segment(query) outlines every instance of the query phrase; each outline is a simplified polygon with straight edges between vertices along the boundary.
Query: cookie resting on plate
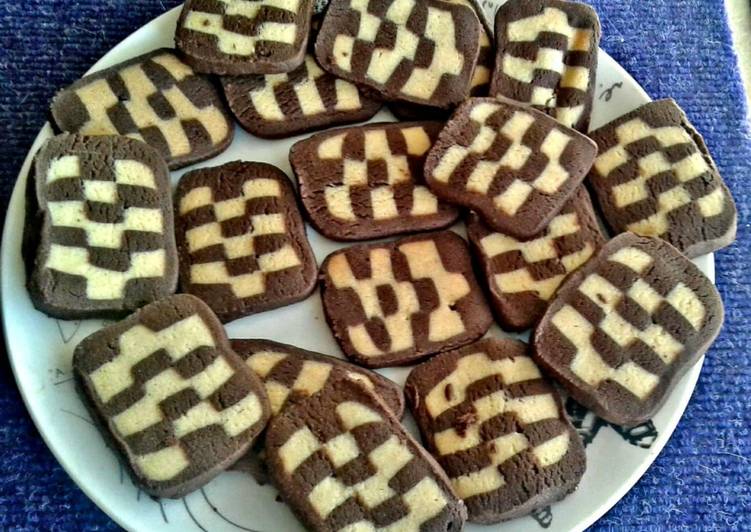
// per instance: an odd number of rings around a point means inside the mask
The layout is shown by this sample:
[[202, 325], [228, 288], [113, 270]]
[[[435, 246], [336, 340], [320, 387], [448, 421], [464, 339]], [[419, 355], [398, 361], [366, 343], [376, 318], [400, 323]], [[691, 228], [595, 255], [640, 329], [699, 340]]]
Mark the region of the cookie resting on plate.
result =
[[479, 51], [480, 22], [470, 6], [433, 0], [331, 0], [315, 45], [316, 56], [322, 67], [337, 76], [357, 84], [371, 87], [390, 100], [398, 100], [444, 108], [460, 102], [467, 96]]
[[493, 308], [502, 328], [511, 331], [523, 331], [535, 325], [543, 315], [550, 301], [567, 275], [578, 268], [592, 257], [605, 240], [601, 232], [587, 191], [583, 184], [550, 223], [543, 232], [528, 240], [518, 240], [502, 233], [495, 232], [488, 228], [475, 213], [470, 214], [467, 224], [467, 231], [474, 255], [482, 268]]
[[327, 321], [346, 356], [361, 365], [374, 368], [409, 364], [433, 354], [469, 343], [483, 335], [490, 327], [492, 316], [475, 279], [467, 243], [451, 231], [404, 238], [390, 243], [353, 246], [333, 253], [326, 258], [321, 268], [322, 300]]
[[401, 387], [377, 373], [360, 367], [335, 357], [317, 353], [270, 340], [250, 339], [232, 339], [231, 343], [232, 347], [264, 383], [271, 404], [272, 414], [276, 415], [289, 405], [321, 392], [340, 375], [355, 380], [379, 396], [396, 418], [401, 418], [404, 412], [404, 399]]
[[628, 231], [645, 236], [657, 236], [665, 239], [689, 257], [694, 257], [723, 248], [736, 240], [737, 213], [734, 201], [700, 135], [689, 122], [687, 117], [673, 100], [661, 100], [644, 105], [591, 133], [591, 138], [599, 145], [599, 153], [588, 180], [595, 193], [605, 222], [616, 233]]
[[607, 421], [620, 425], [633, 426], [648, 420], [664, 402], [673, 386], [710, 346], [719, 332], [723, 319], [722, 302], [715, 286], [692, 262], [664, 240], [624, 233], [607, 242], [595, 257], [566, 280], [537, 327], [534, 336], [534, 355], [539, 364], [563, 386], [574, 399]]
[[378, 398], [357, 382], [342, 378], [328, 387], [325, 391], [287, 408], [270, 422], [266, 438], [266, 455], [272, 480], [285, 500], [308, 529], [315, 531], [378, 530], [435, 532], [460, 531], [466, 517], [466, 509], [462, 501], [456, 498], [444, 473], [430, 456], [406, 431]]
[[94, 418], [102, 425], [105, 435], [125, 457], [135, 481], [147, 492], [158, 497], [178, 498], [202, 486], [242, 456], [265, 426], [270, 416], [270, 408], [263, 385], [241, 358], [231, 350], [222, 325], [204, 303], [191, 295], [176, 295], [147, 306], [122, 321], [106, 327], [86, 338], [76, 347], [73, 358], [74, 374], [85, 395]]
[[183, 292], [193, 294], [207, 303], [223, 322], [297, 302], [307, 297], [315, 288], [317, 268], [289, 179], [277, 167], [264, 163], [235, 161], [216, 167], [201, 168], [187, 173], [178, 182], [175, 201], [175, 222], [177, 246], [180, 259], [180, 287]]
[[436, 139], [442, 126], [440, 122], [414, 122], [410, 123], [385, 123], [339, 129], [320, 133], [294, 144], [290, 152], [290, 162], [298, 179], [303, 205], [309, 218], [318, 231], [330, 238], [345, 241], [377, 238], [403, 233], [442, 228], [455, 223], [459, 213], [454, 207], [440, 203], [424, 182], [424, 163], [429, 149]]
[[64, 319], [121, 317], [145, 304], [174, 293], [177, 282], [177, 257], [175, 245], [168, 169], [156, 151], [142, 142], [124, 137], [87, 137], [63, 134], [48, 140], [36, 154], [27, 183], [27, 215], [24, 233], [24, 255], [28, 273], [27, 284], [34, 307], [50, 315]]
[[471, 98], [456, 110], [432, 147], [425, 164], [425, 177], [429, 188], [442, 200], [474, 209], [490, 228], [518, 238], [530, 238], [541, 232], [560, 210], [582, 182], [593, 163], [596, 153], [596, 144], [582, 134], [527, 106], [506, 100], [501, 101], [493, 98]]
[[565, 125], [585, 133], [588, 129], [593, 105], [601, 28], [596, 11], [586, 4], [561, 0], [509, 0], [497, 10], [495, 20], [496, 60], [490, 92], [490, 96], [504, 96], [520, 102], [528, 103], [549, 114]]
[[186, 0], [176, 27], [175, 44], [185, 56], [187, 62], [200, 72], [225, 75], [260, 74], [287, 72], [296, 68], [302, 63], [309, 36], [313, 5], [313, 0]]
[[286, 137], [329, 126], [369, 120], [380, 108], [381, 103], [353, 84], [322, 70], [312, 54], [308, 54], [300, 67], [288, 73], [223, 77], [221, 82], [230, 108], [242, 127], [254, 135], [264, 138], [275, 138]]
[[487, 524], [522, 516], [560, 500], [576, 488], [584, 472], [586, 461], [583, 446], [576, 432], [566, 417], [557, 391], [544, 377], [528, 353], [527, 344], [509, 339], [486, 339], [458, 350], [440, 354], [410, 371], [405, 387], [408, 400], [428, 448], [449, 476], [455, 492], [467, 504], [469, 521]]

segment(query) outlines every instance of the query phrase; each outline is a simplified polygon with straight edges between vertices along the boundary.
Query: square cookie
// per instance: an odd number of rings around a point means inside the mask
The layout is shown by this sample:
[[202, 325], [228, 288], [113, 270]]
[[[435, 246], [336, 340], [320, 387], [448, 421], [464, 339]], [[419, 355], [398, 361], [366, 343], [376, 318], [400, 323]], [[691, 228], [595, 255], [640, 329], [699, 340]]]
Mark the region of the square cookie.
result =
[[378, 398], [358, 383], [345, 378], [334, 383], [323, 392], [288, 407], [269, 424], [266, 439], [266, 454], [271, 476], [281, 495], [309, 530], [329, 532], [348, 530], [378, 530], [440, 532], [461, 530], [466, 516], [464, 504], [454, 495], [444, 473], [431, 457], [406, 431]]
[[733, 199], [718, 170], [702, 138], [689, 122], [687, 117], [673, 100], [660, 100], [640, 107], [593, 132], [590, 136], [599, 145], [599, 154], [591, 171], [589, 181], [598, 201], [604, 220], [614, 233], [628, 231], [644, 236], [655, 236], [665, 239], [689, 257], [694, 257], [723, 248], [736, 240], [737, 212]]
[[225, 75], [262, 74], [288, 72], [295, 69], [302, 63], [309, 35], [314, 0], [187, 0], [184, 5], [177, 26], [175, 41], [177, 47], [185, 56], [187, 62], [200, 72]]
[[679, 378], [710, 346], [719, 332], [723, 319], [722, 301], [715, 287], [694, 264], [664, 240], [624, 233], [609, 241], [592, 260], [566, 280], [535, 331], [534, 340], [535, 358], [576, 400], [607, 421], [620, 425], [633, 426], [648, 420], [660, 407]]
[[209, 78], [197, 74], [170, 49], [158, 49], [101, 71], [85, 76], [57, 94], [52, 102], [51, 111], [56, 126], [62, 131], [92, 136], [107, 135], [121, 135], [141, 140], [154, 147], [167, 162], [170, 169], [177, 169], [211, 157], [225, 150], [232, 141], [234, 129], [219, 92]]
[[24, 253], [28, 274], [27, 284], [34, 307], [52, 316], [64, 319], [76, 319], [97, 317], [116, 318], [174, 292], [177, 284], [177, 255], [175, 246], [169, 175], [166, 165], [157, 152], [142, 142], [122, 137], [86, 137], [64, 134], [49, 139], [36, 154], [27, 184], [27, 216], [24, 234]]
[[321, 392], [340, 375], [355, 380], [380, 397], [396, 418], [400, 419], [404, 412], [404, 397], [400, 386], [377, 373], [360, 367], [337, 358], [269, 340], [233, 339], [231, 343], [232, 347], [263, 382], [270, 400], [273, 415], [277, 414], [289, 405]]
[[489, 328], [492, 318], [474, 274], [466, 242], [451, 231], [405, 238], [389, 243], [354, 246], [331, 254], [324, 262], [321, 269], [323, 308], [332, 331], [345, 354], [354, 361], [366, 367], [383, 367], [409, 364], [432, 354], [466, 344], [482, 336]]
[[329, 126], [367, 120], [380, 109], [381, 104], [355, 85], [322, 70], [312, 54], [307, 54], [302, 65], [289, 73], [224, 77], [221, 81], [230, 109], [244, 129], [257, 136], [265, 138], [286, 137]]
[[529, 240], [521, 240], [490, 230], [474, 212], [468, 217], [467, 230], [474, 255], [482, 267], [490, 295], [490, 300], [503, 330], [522, 331], [535, 325], [543, 315], [550, 301], [567, 275], [585, 263], [605, 241], [594, 214], [590, 197], [583, 185], [578, 190], [543, 232]]
[[440, 199], [474, 209], [492, 229], [519, 238], [530, 238], [541, 232], [561, 209], [583, 180], [591, 167], [597, 152], [594, 142], [571, 128], [563, 126], [548, 116], [521, 104], [489, 98], [471, 98], [456, 110], [430, 151], [425, 164], [426, 183]]
[[599, 19], [595, 11], [586, 4], [561, 0], [509, 0], [497, 10], [495, 22], [496, 48], [496, 62], [490, 92], [494, 96], [503, 96], [532, 105], [556, 118], [561, 123], [584, 133], [588, 131], [594, 96], [599, 44], [601, 31]]
[[238, 355], [232, 351], [221, 324], [206, 305], [190, 295], [177, 295], [146, 306], [123, 321], [104, 328], [84, 339], [75, 349], [73, 360], [74, 375], [85, 394], [95, 418], [129, 463], [134, 479], [150, 494], [161, 497], [178, 498], [202, 486], [241, 457], [264, 427], [270, 416], [270, 409], [263, 385]]
[[527, 345], [515, 340], [486, 339], [457, 350], [441, 354], [413, 369], [406, 380], [405, 391], [426, 445], [450, 478], [454, 491], [467, 505], [470, 521], [487, 524], [522, 516], [562, 499], [576, 488], [585, 470], [586, 459], [581, 441], [565, 415], [558, 393], [544, 377], [528, 353]]
[[480, 22], [471, 7], [434, 0], [331, 0], [315, 45], [316, 57], [323, 68], [344, 79], [373, 88], [387, 99], [398, 100], [444, 108], [462, 101], [467, 95], [479, 52]]
[[311, 222], [319, 232], [332, 239], [345, 241], [371, 239], [408, 232], [422, 231], [450, 226], [458, 217], [458, 211], [454, 207], [439, 203], [436, 197], [424, 184], [424, 164], [428, 151], [437, 138], [442, 126], [440, 122], [415, 122], [411, 123], [382, 123], [323, 132], [294, 144], [290, 152], [290, 161], [299, 182], [303, 205]]
[[226, 322], [251, 314], [283, 306], [305, 299], [315, 287], [317, 268], [289, 179], [278, 168], [265, 163], [236, 161], [217, 167], [203, 168], [186, 173], [178, 183], [175, 201], [177, 246], [180, 259], [180, 291], [195, 295], [207, 303], [222, 321]]

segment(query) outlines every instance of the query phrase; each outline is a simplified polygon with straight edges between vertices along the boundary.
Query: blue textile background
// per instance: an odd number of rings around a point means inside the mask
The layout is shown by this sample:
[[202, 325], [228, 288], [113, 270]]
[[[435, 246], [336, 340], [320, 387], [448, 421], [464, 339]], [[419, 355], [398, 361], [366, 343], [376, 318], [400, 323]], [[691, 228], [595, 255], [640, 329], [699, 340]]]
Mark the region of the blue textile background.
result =
[[[736, 198], [740, 213], [738, 243], [717, 255], [717, 279], [727, 310], [725, 329], [708, 356], [699, 384], [684, 418], [664, 451], [635, 488], [596, 525], [601, 529], [750, 529], [751, 523], [751, 328], [747, 322], [751, 306], [751, 245], [749, 225], [751, 204], [751, 141], [745, 119], [744, 100], [721, 0], [590, 0], [598, 9], [603, 23], [602, 47], [632, 74], [653, 97], [673, 96], [683, 107], [705, 138]], [[32, 141], [45, 120], [48, 103], [55, 91], [78, 78], [90, 65], [124, 37], [178, 2], [171, 0], [7, 0], [0, 3], [0, 223], [4, 215], [17, 172]], [[76, 487], [45, 447], [23, 406], [3, 351], [0, 355], [0, 530], [113, 530], [118, 527]]]

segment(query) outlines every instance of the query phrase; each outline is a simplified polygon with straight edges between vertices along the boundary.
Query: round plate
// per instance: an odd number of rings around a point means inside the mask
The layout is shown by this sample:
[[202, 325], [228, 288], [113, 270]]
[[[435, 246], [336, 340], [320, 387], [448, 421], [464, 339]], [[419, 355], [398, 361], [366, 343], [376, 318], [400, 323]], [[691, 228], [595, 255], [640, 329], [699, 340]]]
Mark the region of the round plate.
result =
[[[25, 275], [20, 251], [24, 217], [24, 192], [27, 173], [33, 154], [53, 132], [47, 124], [38, 136], [21, 171], [11, 201], [4, 232], [2, 252], [2, 310], [9, 355], [21, 393], [43, 438], [64, 468], [89, 497], [122, 526], [131, 530], [188, 532], [193, 530], [278, 532], [303, 530], [287, 506], [277, 501], [273, 486], [260, 486], [246, 473], [227, 471], [201, 489], [180, 500], [154, 500], [135, 487], [114, 452], [105, 445], [74, 388], [71, 376], [71, 356], [76, 343], [105, 323], [97, 320], [60, 321], [34, 310], [24, 284]], [[702, 367], [698, 362], [678, 384], [665, 405], [652, 421], [629, 431], [608, 424], [570, 402], [567, 407], [587, 445], [587, 471], [577, 491], [563, 501], [529, 516], [490, 528], [494, 530], [535, 531], [552, 526], [556, 530], [582, 530], [609, 510], [635, 483], [659, 454], [683, 413]], [[340, 353], [323, 318], [319, 295], [315, 294], [301, 303], [231, 322], [227, 327], [229, 337], [270, 338], [325, 353]], [[649, 97], [613, 59], [601, 50], [597, 78], [598, 83], [592, 126], [597, 127], [649, 101]], [[162, 46], [171, 46], [178, 13], [178, 7], [147, 24], [106, 54], [91, 70], [101, 69]], [[270, 141], [253, 137], [238, 128], [233, 144], [226, 152], [202, 165], [215, 165], [238, 159], [263, 161], [276, 165], [291, 176], [287, 150], [298, 138]], [[319, 263], [329, 253], [343, 246], [322, 237], [308, 226], [308, 234]], [[383, 370], [384, 374], [402, 384], [408, 372], [408, 368]], [[703, 271], [713, 279], [713, 257], [705, 256], [696, 261]], [[373, 120], [394, 120], [384, 109]], [[500, 336], [506, 334], [494, 326], [489, 335]], [[466, 531], [490, 529], [467, 524]], [[172, 173], [173, 183], [186, 170]], [[407, 426], [414, 431], [414, 423], [408, 418]], [[461, 224], [454, 229], [463, 234]]]

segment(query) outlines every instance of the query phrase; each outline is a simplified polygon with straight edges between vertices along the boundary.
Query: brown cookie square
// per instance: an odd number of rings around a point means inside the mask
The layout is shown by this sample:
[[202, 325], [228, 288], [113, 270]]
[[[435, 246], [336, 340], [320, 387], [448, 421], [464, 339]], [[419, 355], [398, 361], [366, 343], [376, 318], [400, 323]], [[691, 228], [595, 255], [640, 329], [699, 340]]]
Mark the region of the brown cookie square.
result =
[[299, 181], [303, 205], [311, 222], [319, 232], [334, 240], [359, 240], [376, 238], [402, 233], [441, 228], [452, 224], [459, 215], [455, 208], [440, 203], [432, 192], [424, 184], [424, 163], [429, 149], [435, 141], [442, 126], [440, 122], [416, 122], [412, 123], [382, 123], [323, 132], [294, 144], [290, 152], [290, 162]]
[[57, 94], [52, 102], [51, 111], [55, 124], [62, 131], [92, 136], [105, 135], [122, 135], [143, 141], [155, 148], [167, 162], [170, 169], [176, 169], [210, 158], [225, 150], [232, 141], [234, 129], [221, 97], [211, 80], [196, 73], [170, 49], [158, 49], [82, 78]]
[[592, 260], [566, 280], [535, 331], [534, 340], [535, 358], [577, 401], [608, 421], [620, 425], [633, 426], [648, 420], [664, 402], [675, 383], [711, 345], [719, 332], [723, 319], [722, 301], [714, 285], [692, 262], [664, 240], [624, 233], [609, 241]]
[[302, 63], [309, 35], [313, 6], [313, 0], [186, 0], [177, 24], [175, 40], [177, 48], [185, 55], [187, 62], [200, 72], [225, 75], [266, 74], [288, 72], [295, 69]]
[[168, 169], [158, 153], [144, 143], [123, 137], [86, 137], [64, 134], [50, 139], [37, 151], [27, 185], [27, 216], [24, 234], [24, 252], [28, 273], [27, 285], [35, 307], [49, 315], [64, 319], [75, 319], [97, 317], [118, 318], [144, 305], [173, 293], [177, 282], [177, 255], [175, 245]]
[[462, 101], [467, 95], [477, 59], [480, 25], [478, 18], [469, 6], [434, 0], [362, 0], [331, 0], [315, 45], [316, 57], [323, 68], [344, 79], [373, 88], [387, 98], [444, 108]]
[[267, 138], [286, 137], [309, 131], [339, 124], [363, 121], [372, 117], [382, 105], [355, 85], [322, 70], [312, 54], [307, 54], [302, 65], [289, 73], [224, 77], [221, 81], [230, 109], [243, 127], [256, 136]]
[[543, 232], [528, 240], [518, 240], [505, 234], [491, 231], [474, 212], [470, 215], [467, 225], [468, 236], [475, 256], [482, 267], [490, 295], [490, 299], [500, 324], [505, 330], [522, 331], [534, 326], [539, 320], [565, 277], [592, 257], [605, 240], [600, 230], [589, 195], [581, 185], [574, 195], [554, 218]]
[[702, 138], [676, 103], [668, 99], [646, 104], [593, 132], [590, 136], [599, 145], [599, 154], [591, 171], [589, 181], [595, 193], [605, 221], [614, 233], [628, 231], [644, 236], [655, 236], [665, 239], [689, 257], [694, 257], [723, 248], [736, 240], [737, 212], [733, 199], [718, 170]]
[[548, 116], [521, 104], [489, 98], [471, 98], [457, 109], [433, 146], [425, 163], [426, 183], [440, 199], [474, 209], [492, 229], [519, 238], [530, 238], [541, 232], [564, 205], [581, 183], [592, 165], [596, 154], [596, 144], [582, 134], [557, 122]]
[[360, 367], [338, 358], [306, 350], [289, 345], [269, 340], [251, 339], [232, 339], [231, 346], [246, 362], [253, 371], [264, 383], [271, 404], [272, 414], [276, 415], [289, 405], [321, 392], [341, 375], [355, 380], [379, 396], [396, 418], [401, 418], [404, 411], [404, 398], [401, 388], [393, 382], [377, 373]]
[[406, 431], [380, 400], [360, 384], [345, 378], [334, 383], [323, 392], [288, 407], [269, 424], [266, 440], [266, 453], [271, 476], [281, 495], [309, 530], [331, 532], [342, 530], [419, 530], [423, 532], [443, 532], [461, 529], [466, 518], [466, 507], [454, 494], [444, 473], [431, 457]]
[[176, 295], [147, 306], [122, 321], [106, 327], [84, 339], [74, 350], [73, 370], [95, 416], [130, 466], [133, 477], [149, 494], [162, 497], [178, 498], [202, 486], [241, 457], [264, 428], [270, 415], [270, 408], [262, 383], [231, 349], [221, 324], [205, 304], [190, 295]]
[[496, 11], [495, 30], [497, 54], [490, 95], [507, 97], [517, 101], [528, 103], [549, 114], [565, 125], [585, 133], [588, 129], [593, 104], [599, 45], [601, 31], [599, 19], [595, 11], [586, 4], [562, 0], [509, 0]]
[[586, 461], [582, 442], [566, 417], [557, 391], [544, 377], [528, 353], [526, 344], [515, 340], [486, 339], [457, 350], [441, 354], [413, 369], [406, 382], [405, 392], [427, 447], [448, 475], [455, 492], [467, 505], [470, 521], [488, 524], [522, 516], [562, 499], [576, 488], [584, 472]]
[[218, 167], [198, 169], [185, 174], [178, 184], [175, 201], [177, 246], [180, 259], [180, 288], [184, 292], [193, 294], [207, 303], [223, 322], [297, 302], [307, 297], [315, 287], [316, 265], [289, 179], [278, 168], [264, 163], [235, 161]]
[[482, 336], [490, 326], [492, 317], [475, 278], [466, 242], [451, 231], [410, 237], [388, 243], [355, 246], [330, 254], [321, 267], [323, 308], [334, 335], [347, 357], [366, 367], [379, 367], [409, 364], [432, 354], [464, 345]]

